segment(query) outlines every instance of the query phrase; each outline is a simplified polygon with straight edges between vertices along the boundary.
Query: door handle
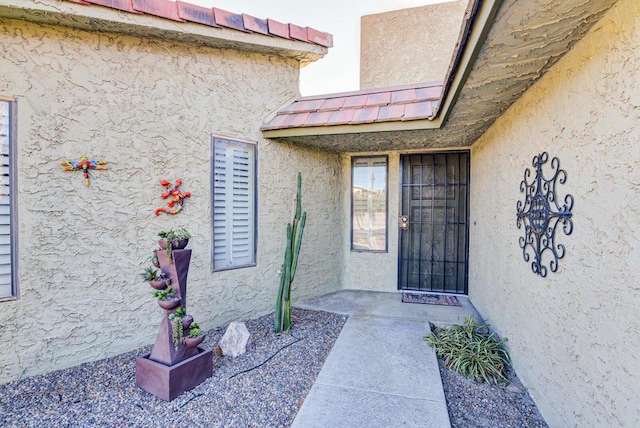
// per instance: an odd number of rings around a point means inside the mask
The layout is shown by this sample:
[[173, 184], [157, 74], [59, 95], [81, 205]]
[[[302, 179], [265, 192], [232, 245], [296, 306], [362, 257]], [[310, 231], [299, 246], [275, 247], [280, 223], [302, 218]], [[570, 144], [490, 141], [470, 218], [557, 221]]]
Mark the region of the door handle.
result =
[[406, 215], [402, 215], [400, 218], [399, 225], [400, 229], [405, 230], [405, 231], [409, 229], [409, 217]]

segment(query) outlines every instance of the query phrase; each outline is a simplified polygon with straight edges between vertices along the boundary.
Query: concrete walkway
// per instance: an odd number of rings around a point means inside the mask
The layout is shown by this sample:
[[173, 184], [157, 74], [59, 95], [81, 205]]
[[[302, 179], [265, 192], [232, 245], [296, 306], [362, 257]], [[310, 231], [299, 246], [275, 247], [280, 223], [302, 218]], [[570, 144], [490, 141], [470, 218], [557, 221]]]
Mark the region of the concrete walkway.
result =
[[422, 339], [429, 334], [429, 322], [439, 325], [444, 324], [461, 323], [466, 316], [473, 314], [480, 321], [479, 315], [467, 299], [459, 297], [463, 307], [402, 303], [401, 294], [344, 290], [298, 302], [295, 306], [300, 308], [326, 311], [350, 315], [292, 425], [297, 428], [328, 427], [382, 427], [432, 427], [437, 428], [450, 427], [448, 413], [435, 353]]

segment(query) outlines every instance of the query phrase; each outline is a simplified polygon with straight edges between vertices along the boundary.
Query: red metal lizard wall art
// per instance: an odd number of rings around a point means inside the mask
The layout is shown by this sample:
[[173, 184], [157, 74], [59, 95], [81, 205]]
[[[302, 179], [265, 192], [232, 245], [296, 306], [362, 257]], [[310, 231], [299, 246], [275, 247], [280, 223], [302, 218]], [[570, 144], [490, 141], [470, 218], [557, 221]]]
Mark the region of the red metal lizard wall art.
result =
[[71, 161], [67, 160], [60, 163], [64, 166], [63, 171], [71, 171], [82, 170], [85, 180], [85, 185], [88, 186], [90, 185], [89, 178], [89, 170], [95, 169], [96, 170], [107, 170], [108, 168], [104, 166], [108, 162], [100, 160], [88, 160], [86, 156], [82, 156], [80, 161]]
[[182, 192], [179, 188], [182, 183], [181, 179], [177, 179], [175, 185], [166, 180], [161, 180], [160, 184], [168, 190], [160, 195], [164, 199], [172, 198], [167, 204], [171, 210], [163, 207], [157, 208], [154, 212], [157, 217], [162, 212], [174, 215], [182, 211], [185, 198], [190, 198], [190, 192]]

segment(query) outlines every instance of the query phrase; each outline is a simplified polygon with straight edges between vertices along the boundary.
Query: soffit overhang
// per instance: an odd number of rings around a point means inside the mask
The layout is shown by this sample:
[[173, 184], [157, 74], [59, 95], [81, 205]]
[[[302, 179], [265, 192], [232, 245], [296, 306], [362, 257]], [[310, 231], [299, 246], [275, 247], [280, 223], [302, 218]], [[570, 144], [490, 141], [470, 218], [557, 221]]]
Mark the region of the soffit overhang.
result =
[[[470, 1], [459, 43], [454, 54], [437, 114], [430, 120], [295, 128], [263, 131], [263, 136], [312, 147], [331, 152], [350, 152], [460, 148], [471, 146], [493, 123], [507, 109], [552, 66], [577, 43], [617, 0], [487, 0]], [[465, 37], [465, 24], [469, 27]]]

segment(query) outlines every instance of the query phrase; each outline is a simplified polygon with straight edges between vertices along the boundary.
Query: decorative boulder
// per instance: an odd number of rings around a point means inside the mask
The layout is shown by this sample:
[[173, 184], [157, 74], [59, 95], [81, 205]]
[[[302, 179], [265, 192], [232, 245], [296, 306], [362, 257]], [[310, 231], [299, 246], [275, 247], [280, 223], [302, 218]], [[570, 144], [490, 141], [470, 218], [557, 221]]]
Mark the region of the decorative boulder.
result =
[[244, 322], [231, 322], [219, 343], [219, 345], [222, 351], [223, 355], [234, 357], [245, 353], [247, 345], [249, 340], [250, 334]]

